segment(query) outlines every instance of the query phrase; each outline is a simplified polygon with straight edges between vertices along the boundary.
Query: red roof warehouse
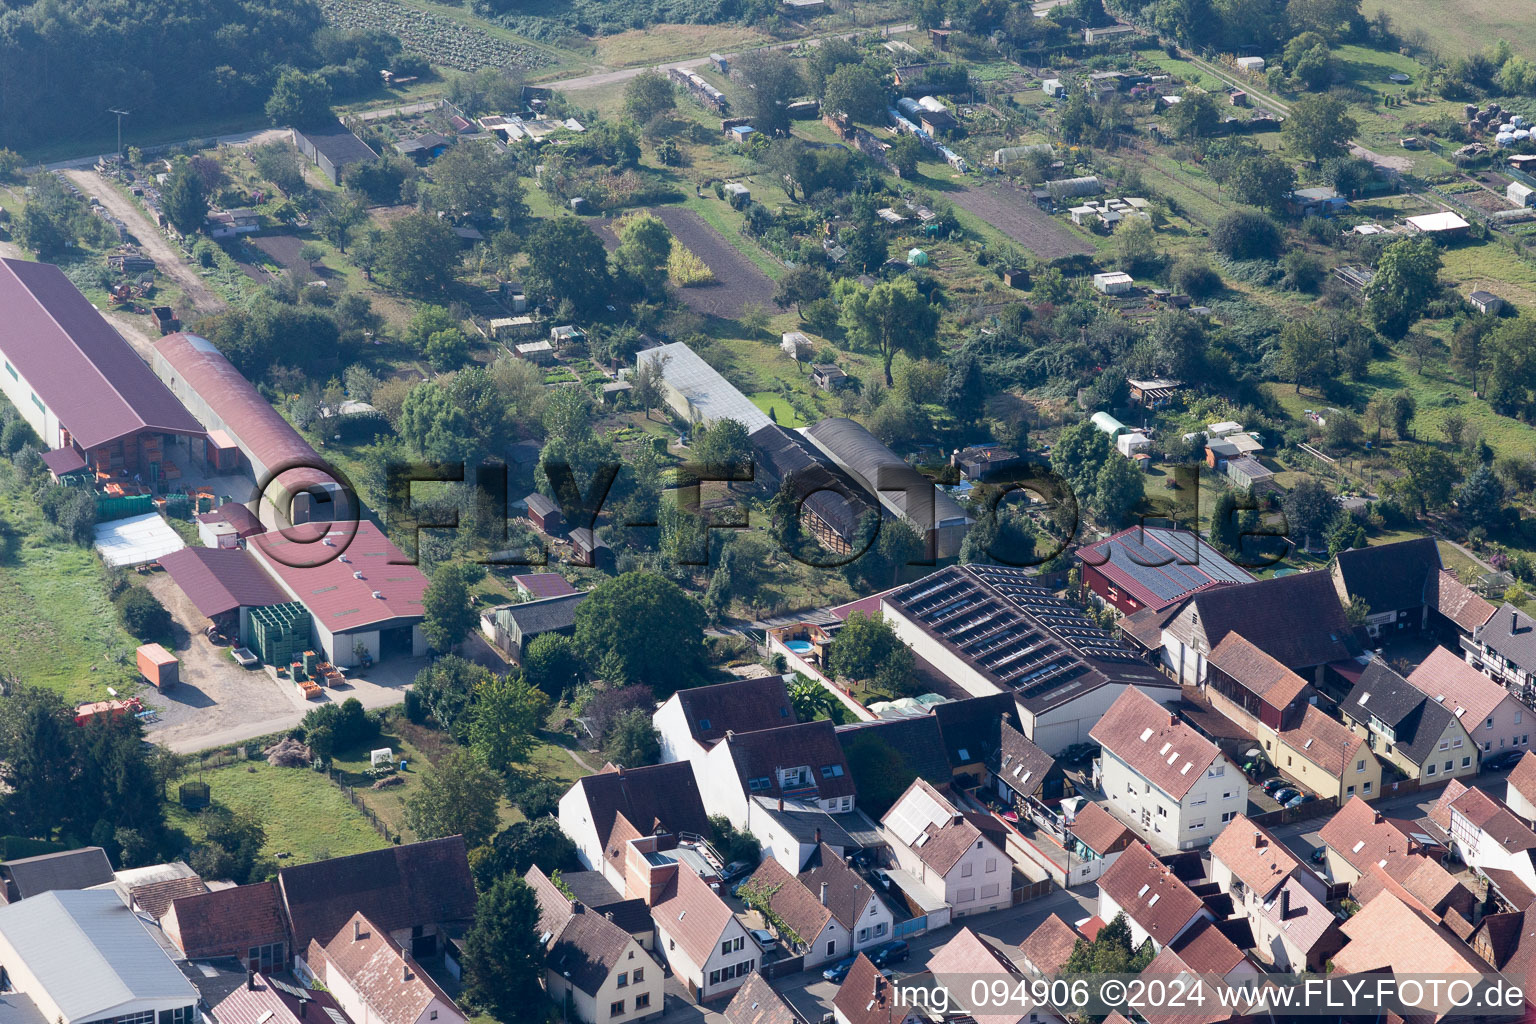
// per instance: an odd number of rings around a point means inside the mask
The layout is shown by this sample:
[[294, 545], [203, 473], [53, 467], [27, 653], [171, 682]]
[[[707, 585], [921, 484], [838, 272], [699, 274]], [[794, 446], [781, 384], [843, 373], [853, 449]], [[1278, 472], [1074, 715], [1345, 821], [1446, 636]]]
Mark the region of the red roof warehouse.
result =
[[1158, 528], [1133, 527], [1079, 550], [1083, 581], [1097, 596], [1127, 615], [1148, 607], [1160, 611], [1197, 592], [1217, 585], [1251, 583], [1254, 578], [1192, 532]]
[[163, 435], [203, 436], [203, 428], [151, 371], [127, 343], [55, 265], [0, 258], [0, 358], [0, 390], [50, 449], [65, 450], [47, 461], [57, 474], [90, 466], [97, 471], [127, 477], [138, 475], [150, 484], [160, 479]]
[[355, 536], [349, 523], [329, 524], [323, 537], [316, 525], [298, 526], [287, 531], [258, 534], [248, 539], [250, 553], [275, 577], [290, 599], [301, 602], [313, 618], [314, 634], [329, 661], [341, 667], [358, 664], [357, 648], [362, 647], [373, 660], [395, 656], [421, 656], [428, 650], [421, 628], [423, 613], [422, 599], [429, 581], [370, 520], [357, 522]]

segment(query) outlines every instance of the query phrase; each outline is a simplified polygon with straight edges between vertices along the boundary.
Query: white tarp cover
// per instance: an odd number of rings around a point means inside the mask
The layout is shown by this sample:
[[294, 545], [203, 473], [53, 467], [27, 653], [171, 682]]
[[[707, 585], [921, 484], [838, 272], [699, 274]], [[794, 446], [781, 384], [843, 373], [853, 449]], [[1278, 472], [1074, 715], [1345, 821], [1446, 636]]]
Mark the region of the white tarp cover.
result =
[[136, 565], [156, 560], [186, 546], [181, 537], [157, 512], [97, 525], [95, 529], [95, 546], [109, 566]]

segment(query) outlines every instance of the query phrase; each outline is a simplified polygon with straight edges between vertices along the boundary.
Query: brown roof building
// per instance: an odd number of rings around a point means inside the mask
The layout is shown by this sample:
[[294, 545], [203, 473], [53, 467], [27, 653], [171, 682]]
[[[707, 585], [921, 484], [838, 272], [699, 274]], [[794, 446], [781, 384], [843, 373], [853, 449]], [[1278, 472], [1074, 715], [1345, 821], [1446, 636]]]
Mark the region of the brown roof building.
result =
[[[300, 989], [288, 983], [274, 984], [275, 979], [259, 971], [212, 1006], [212, 1017], [220, 1024], [299, 1024], [313, 1019], [338, 1024], [349, 1024], [348, 1018], [330, 993], [320, 989]], [[311, 1009], [307, 1003], [315, 1003], [316, 1017], [311, 1019]]]
[[[747, 888], [757, 894], [768, 894], [766, 910], [782, 942], [791, 949], [804, 954], [806, 969], [836, 957], [846, 956], [849, 949], [846, 924], [836, 920], [831, 910], [803, 880], [791, 874], [774, 858], [766, 858], [751, 876]], [[754, 901], [760, 902], [760, 895], [754, 895]]]
[[1341, 975], [1385, 970], [1395, 974], [1450, 975], [1483, 973], [1486, 969], [1463, 943], [1431, 918], [1412, 908], [1390, 893], [1380, 893], [1340, 926], [1349, 941], [1333, 956], [1334, 970]]
[[286, 965], [289, 953], [287, 929], [283, 917], [278, 888], [274, 882], [260, 882], [175, 898], [160, 923], [167, 936], [190, 960], [235, 959], [255, 970], [280, 970]]
[[290, 598], [245, 549], [233, 548], [189, 547], [161, 556], [160, 563], [197, 609], [200, 615], [237, 631], [243, 645], [248, 635], [248, 609], [288, 602]]
[[[467, 924], [474, 916], [476, 894], [463, 836], [452, 836], [280, 869], [277, 882], [290, 921], [295, 951], [307, 948], [312, 939], [327, 943], [356, 914], [361, 914], [392, 935], [405, 934], [425, 954], [436, 949], [435, 935], [441, 927]], [[420, 927], [424, 934], [412, 935]]]
[[312, 939], [304, 957], [304, 971], [323, 983], [352, 1020], [392, 1024], [426, 1024], [428, 1020], [443, 1024], [464, 1024], [466, 1018], [446, 992], [389, 935], [360, 912], [353, 915], [327, 944]]
[[1020, 944], [1026, 966], [1039, 974], [1052, 975], [1060, 971], [1070, 956], [1080, 935], [1072, 926], [1053, 912], [1027, 937]]
[[860, 954], [833, 998], [833, 1014], [837, 1024], [914, 1024], [921, 1019], [916, 1010], [899, 1004], [894, 995], [894, 983], [884, 977], [866, 956]]
[[678, 836], [684, 833], [709, 835], [709, 824], [692, 767], [685, 760], [631, 769], [605, 767], [604, 771], [578, 779], [560, 800], [559, 816], [562, 829], [574, 841], [584, 864], [599, 871], [624, 893], [626, 843], [642, 836]]
[[727, 1024], [804, 1024], [803, 1020], [760, 974], [754, 972], [740, 988], [730, 1002], [722, 1012]]
[[1090, 733], [1092, 739], [1137, 775], [1176, 799], [1182, 798], [1222, 756], [1216, 745], [1157, 703], [1136, 690], [1128, 690], [1120, 696]]
[[1103, 859], [1130, 847], [1136, 836], [1124, 823], [1097, 804], [1088, 801], [1078, 810], [1067, 830], [1086, 848]]
[[1505, 804], [1526, 822], [1536, 821], [1536, 752], [1527, 751], [1510, 772], [1507, 778]]
[[0, 880], [4, 886], [0, 892], [5, 903], [11, 903], [50, 891], [83, 889], [112, 882], [114, 878], [113, 868], [102, 847], [91, 846], [78, 849], [11, 860], [0, 864]]
[[1241, 726], [1251, 735], [1255, 733], [1254, 720], [1275, 730], [1296, 725], [1316, 692], [1310, 684], [1240, 634], [1228, 633], [1209, 655], [1207, 673], [1207, 694], [1216, 708]]
[[1133, 945], [1138, 946], [1149, 937], [1159, 950], [1174, 941], [1200, 919], [1214, 917], [1198, 896], [1167, 867], [1156, 858], [1145, 844], [1137, 842], [1124, 851], [1099, 878], [1099, 903], [1097, 917], [1106, 922], [1112, 921], [1117, 914], [1124, 912], [1131, 927]]
[[75, 447], [83, 456], [112, 446], [119, 465], [130, 473], [141, 471], [135, 455], [132, 466], [124, 463], [126, 440], [137, 453], [139, 438], [166, 435], [200, 436], [203, 428], [149, 369], [129, 345], [56, 265], [6, 258], [0, 260], [0, 351], [4, 372], [0, 376], [0, 390], [50, 449]]
[[[945, 986], [954, 1002], [961, 1007], [970, 1007], [973, 994], [973, 983], [979, 978], [1018, 978], [1022, 973], [1008, 956], [969, 928], [963, 928], [930, 955], [928, 967], [936, 982]], [[978, 1006], [971, 1016], [979, 1024], [1015, 1024], [1029, 1019], [1029, 1013], [1021, 1005], [1017, 1010], [999, 1006], [1000, 1012], [978, 1012], [985, 1008]]]

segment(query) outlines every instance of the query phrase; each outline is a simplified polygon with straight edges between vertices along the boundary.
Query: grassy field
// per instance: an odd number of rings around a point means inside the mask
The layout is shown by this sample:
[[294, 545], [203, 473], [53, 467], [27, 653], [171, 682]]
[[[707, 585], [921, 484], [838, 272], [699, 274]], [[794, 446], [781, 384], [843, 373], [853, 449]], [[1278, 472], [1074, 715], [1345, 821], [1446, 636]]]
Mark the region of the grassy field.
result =
[[1509, 248], [1497, 241], [1465, 243], [1442, 251], [1442, 280], [1464, 294], [1478, 287], [1491, 290], [1515, 305], [1526, 307], [1536, 305], [1536, 265], [1517, 255]]
[[1528, 54], [1536, 50], [1536, 22], [1530, 18], [1530, 9], [1522, 4], [1500, 4], [1479, 0], [1366, 0], [1361, 9], [1368, 18], [1385, 9], [1397, 33], [1406, 37], [1421, 35], [1432, 48], [1447, 56], [1465, 56], [1481, 50], [1501, 38], [1508, 40], [1518, 53]]
[[74, 702], [108, 699], [107, 687], [129, 692], [137, 688], [138, 674], [132, 663], [137, 642], [121, 628], [103, 587], [100, 567], [94, 552], [59, 539], [49, 539], [54, 530], [44, 522], [32, 498], [13, 489], [9, 462], [0, 463], [0, 673], [11, 674], [26, 682], [58, 690]]
[[615, 67], [626, 67], [680, 59], [692, 56], [706, 56], [713, 52], [733, 52], [772, 43], [772, 37], [755, 28], [727, 24], [717, 25], [663, 24], [603, 37], [596, 41], [597, 54], [602, 63]]
[[[233, 810], [250, 814], [261, 823], [268, 837], [262, 852], [283, 867], [383, 848], [385, 840], [346, 799], [341, 791], [312, 770], [297, 768], [274, 768], [259, 760], [201, 772], [201, 779], [209, 784], [213, 802]], [[171, 782], [167, 823], [184, 831], [193, 844], [203, 841], [205, 833], [198, 816], [182, 809], [174, 799], [181, 779]]]

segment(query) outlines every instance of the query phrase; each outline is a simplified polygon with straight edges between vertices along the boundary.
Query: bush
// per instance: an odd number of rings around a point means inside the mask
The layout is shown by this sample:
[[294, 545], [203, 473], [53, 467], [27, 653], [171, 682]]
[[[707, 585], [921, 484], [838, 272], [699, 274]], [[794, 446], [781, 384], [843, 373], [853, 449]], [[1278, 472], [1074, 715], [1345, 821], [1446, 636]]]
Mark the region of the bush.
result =
[[686, 287], [713, 283], [715, 279], [712, 269], [698, 256], [685, 247], [674, 241], [668, 261], [668, 274], [673, 283], [679, 287]]
[[1169, 275], [1169, 282], [1175, 291], [1197, 298], [1205, 298], [1220, 291], [1223, 286], [1220, 276], [1205, 262], [1195, 259], [1184, 259], [1175, 264]]
[[164, 642], [171, 640], [173, 623], [170, 613], [148, 589], [138, 586], [130, 586], [116, 600], [115, 604], [122, 624], [129, 633], [143, 642]]
[[1257, 211], [1241, 209], [1226, 214], [1218, 221], [1211, 234], [1211, 243], [1216, 250], [1234, 260], [1277, 259], [1283, 244], [1283, 238], [1279, 226], [1269, 217]]

